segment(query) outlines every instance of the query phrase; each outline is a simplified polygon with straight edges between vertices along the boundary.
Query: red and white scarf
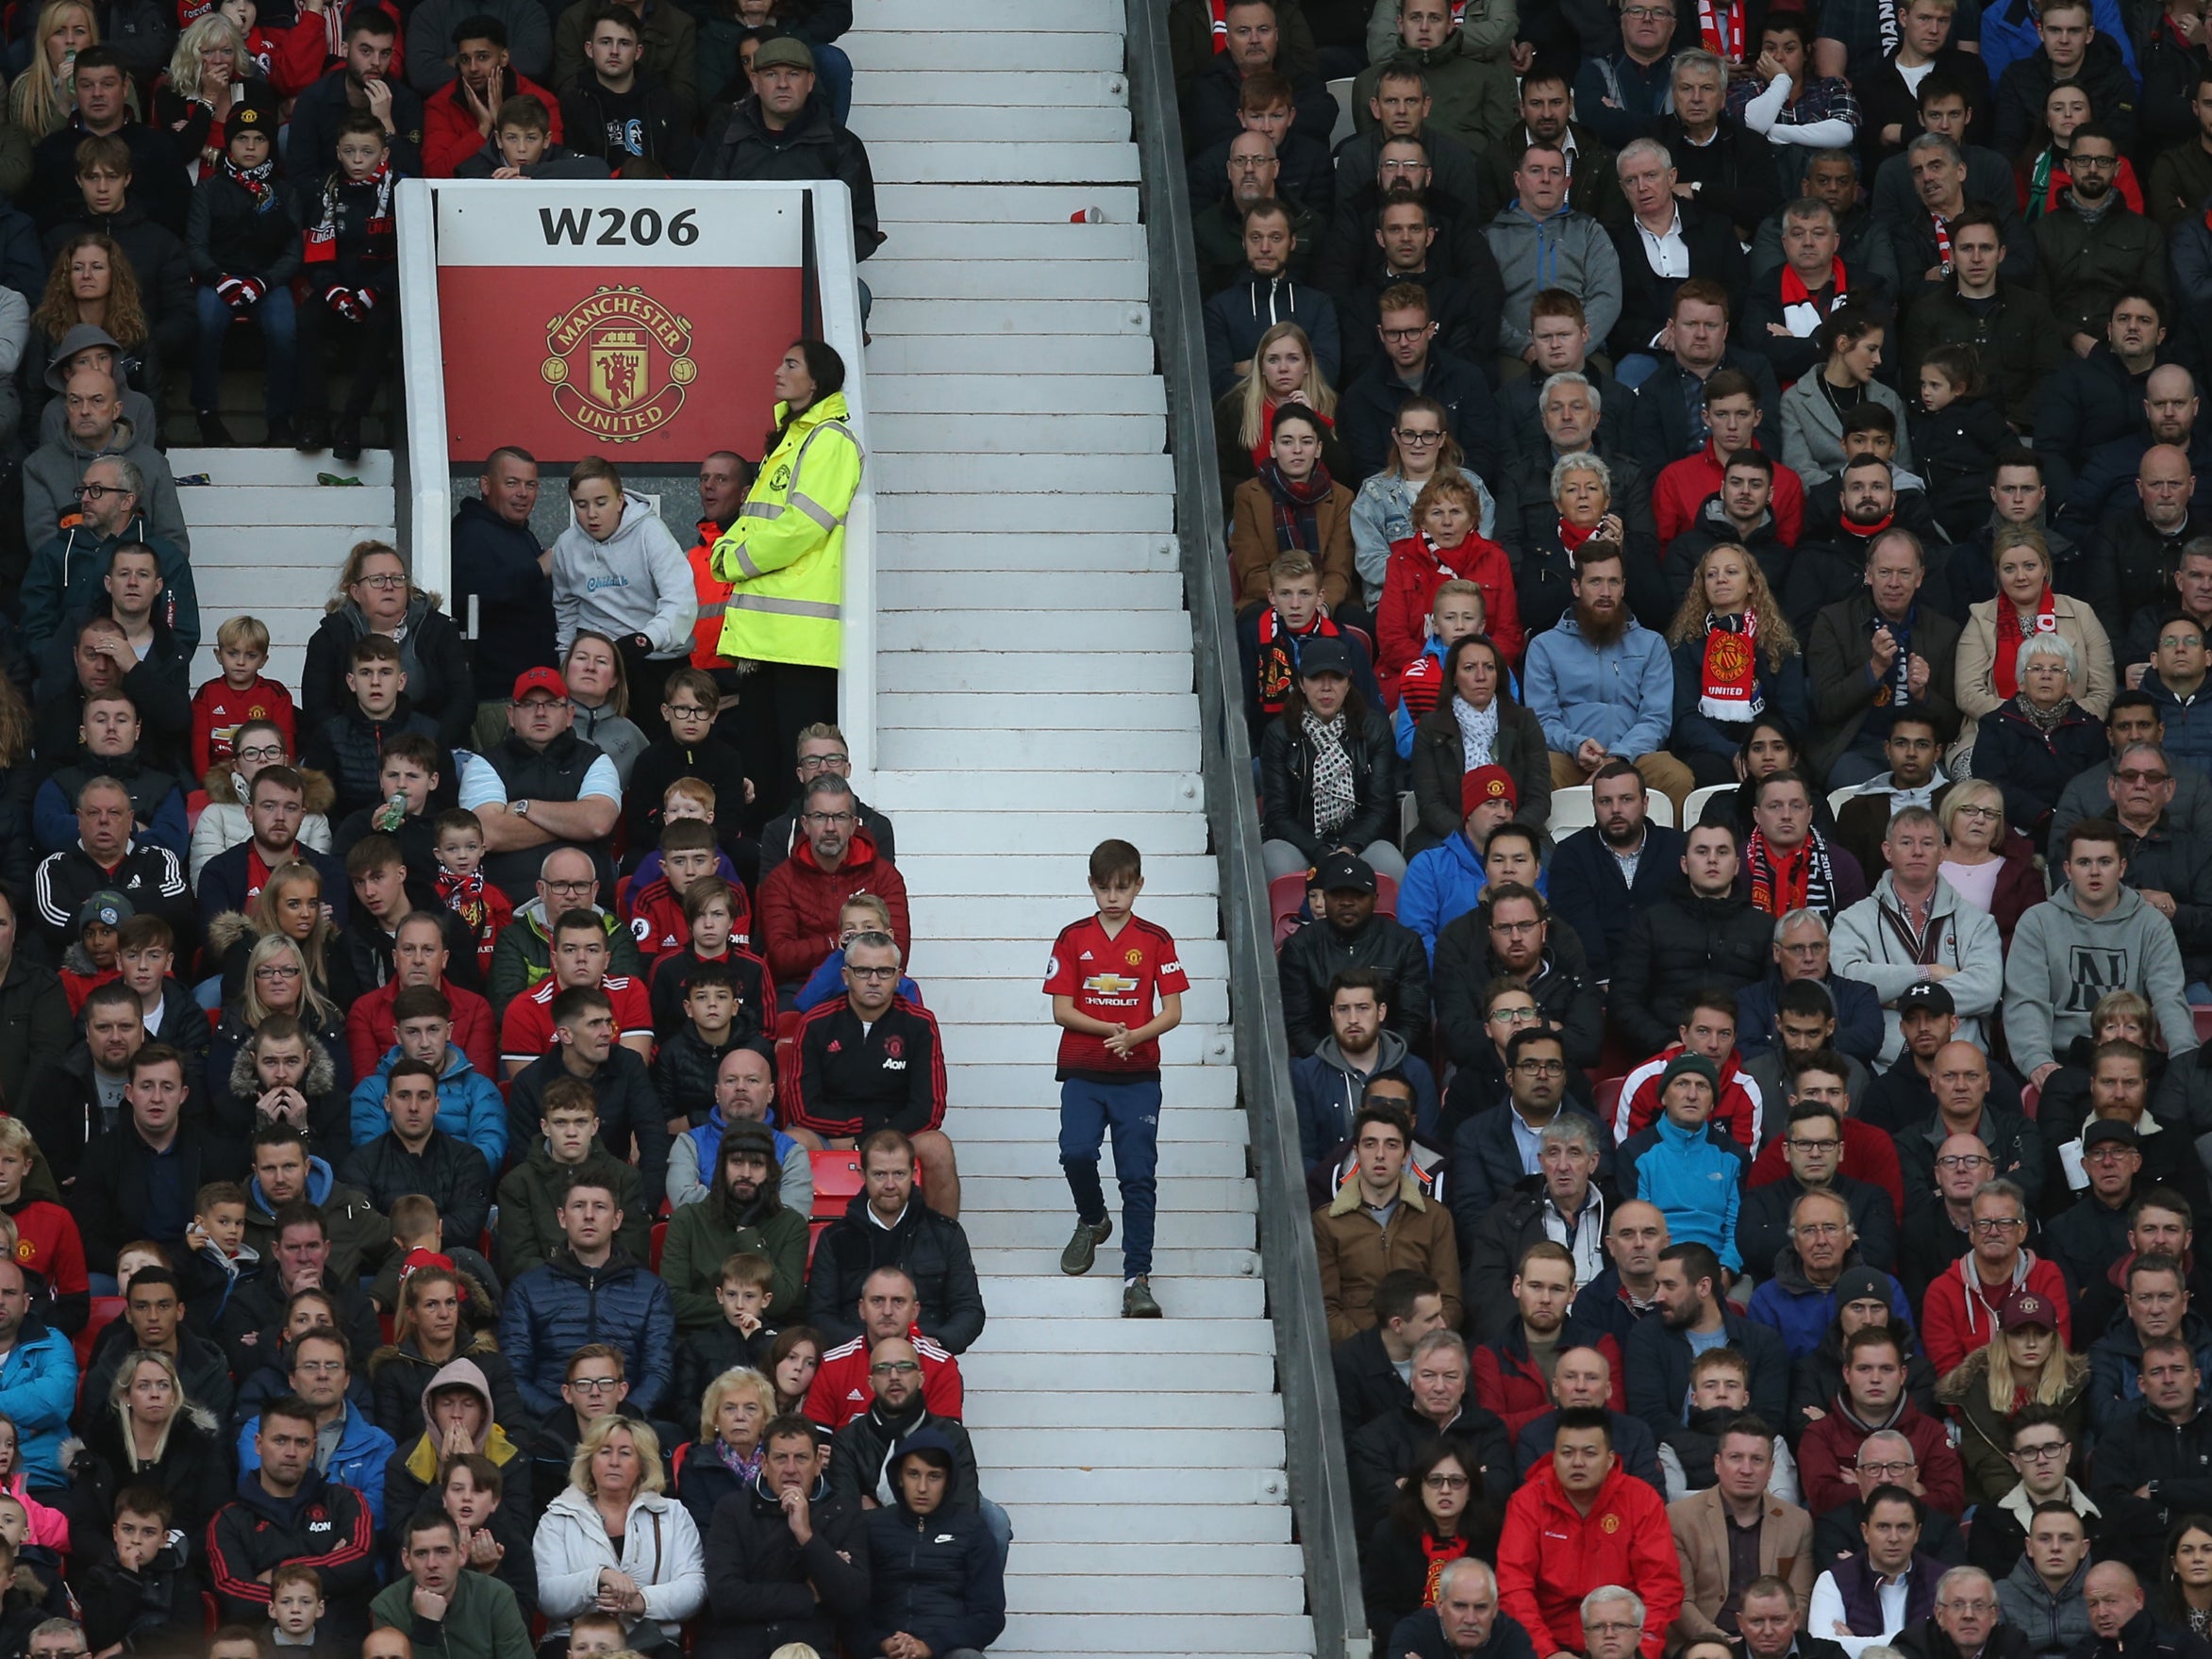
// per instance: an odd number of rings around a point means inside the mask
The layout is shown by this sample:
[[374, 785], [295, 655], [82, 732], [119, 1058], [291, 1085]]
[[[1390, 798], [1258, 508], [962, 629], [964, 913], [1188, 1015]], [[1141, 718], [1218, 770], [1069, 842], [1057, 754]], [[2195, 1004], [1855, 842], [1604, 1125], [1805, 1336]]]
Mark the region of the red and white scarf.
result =
[[[398, 178], [389, 163], [382, 163], [365, 183], [374, 183], [375, 191], [374, 202], [366, 226], [368, 257], [376, 260], [396, 256], [393, 191]], [[338, 211], [341, 191], [348, 186], [341, 173], [334, 171], [325, 181], [321, 195], [321, 211], [316, 223], [305, 233], [304, 262], [334, 262], [338, 256]]]
[[1256, 691], [1262, 710], [1271, 717], [1281, 713], [1295, 672], [1298, 641], [1323, 637], [1339, 637], [1339, 628], [1325, 613], [1318, 614], [1315, 622], [1302, 635], [1288, 630], [1278, 610], [1272, 604], [1259, 615]]
[[1750, 879], [1751, 893], [1755, 908], [1778, 918], [1804, 907], [1818, 911], [1824, 920], [1832, 920], [1836, 909], [1833, 868], [1826, 845], [1817, 830], [1809, 830], [1805, 840], [1793, 855], [1778, 854], [1766, 840], [1762, 833], [1755, 829], [1745, 845], [1744, 865]]
[[1942, 275], [1949, 276], [1954, 271], [1952, 243], [1947, 221], [1943, 215], [1931, 211], [1930, 216], [1938, 250], [1938, 262]]
[[1825, 303], [1816, 300], [1794, 267], [1785, 262], [1781, 274], [1780, 292], [1785, 324], [1794, 338], [1806, 339], [1816, 332], [1833, 308], [1845, 303], [1848, 294], [1844, 261], [1838, 257], [1833, 260], [1831, 273], [1832, 295]]
[[2019, 693], [2018, 655], [2020, 647], [2029, 636], [2055, 633], [2054, 594], [2047, 582], [2038, 599], [2033, 622], [2023, 628], [2014, 605], [2001, 594], [1997, 599], [1996, 643], [1992, 667], [1995, 688], [2002, 699], [2010, 700]]
[[1702, 44], [1705, 50], [1716, 53], [1728, 62], [1741, 63], [1745, 56], [1745, 7], [1741, 0], [1729, 5], [1723, 0], [1699, 0], [1699, 26]]
[[1707, 719], [1738, 724], [1755, 720], [1763, 712], [1763, 700], [1756, 675], [1755, 612], [1746, 609], [1738, 622], [1709, 616], [1702, 663], [1699, 712]]

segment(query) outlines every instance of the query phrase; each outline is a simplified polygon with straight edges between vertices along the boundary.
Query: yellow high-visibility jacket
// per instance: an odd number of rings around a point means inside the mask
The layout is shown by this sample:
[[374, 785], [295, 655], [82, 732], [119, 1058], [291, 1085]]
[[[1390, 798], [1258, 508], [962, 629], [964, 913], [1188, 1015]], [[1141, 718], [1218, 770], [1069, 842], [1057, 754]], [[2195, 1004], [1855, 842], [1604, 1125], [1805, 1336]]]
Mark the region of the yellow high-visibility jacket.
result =
[[[843, 529], [860, 483], [864, 454], [850, 427], [846, 399], [839, 392], [821, 399], [795, 419], [764, 462], [738, 519], [712, 549], [714, 574], [732, 583], [720, 640], [722, 655], [835, 669], [840, 661]], [[786, 406], [777, 406], [776, 421], [786, 420]]]

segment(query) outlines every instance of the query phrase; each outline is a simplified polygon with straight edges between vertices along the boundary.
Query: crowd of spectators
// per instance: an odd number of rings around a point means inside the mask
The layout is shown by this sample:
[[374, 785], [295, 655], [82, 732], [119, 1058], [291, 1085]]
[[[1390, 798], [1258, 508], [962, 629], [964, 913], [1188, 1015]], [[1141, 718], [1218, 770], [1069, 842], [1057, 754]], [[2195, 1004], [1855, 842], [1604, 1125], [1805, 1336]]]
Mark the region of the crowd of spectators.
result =
[[[1388, 1654], [1987, 1659], [2209, 1651], [2212, 1418], [2199, 1402], [2212, 1351], [2193, 1229], [2212, 1197], [2212, 1068], [2197, 1032], [2212, 1013], [2204, 627], [2212, 622], [2212, 436], [2198, 401], [2212, 300], [2212, 70], [2199, 5], [1623, 1], [1618, 8], [1388, 0], [1186, 0], [1172, 7], [1222, 475], [1293, 1086], [1373, 1640]], [[1325, 82], [1347, 75], [1351, 136], [1333, 145]]]

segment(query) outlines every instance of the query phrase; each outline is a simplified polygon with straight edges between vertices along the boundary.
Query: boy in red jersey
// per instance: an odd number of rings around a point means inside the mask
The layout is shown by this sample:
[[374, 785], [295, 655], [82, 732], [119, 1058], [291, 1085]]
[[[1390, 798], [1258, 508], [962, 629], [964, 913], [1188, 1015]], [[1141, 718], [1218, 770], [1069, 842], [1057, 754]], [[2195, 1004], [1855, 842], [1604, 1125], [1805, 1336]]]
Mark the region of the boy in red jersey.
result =
[[1078, 1211], [1076, 1230], [1060, 1261], [1063, 1272], [1078, 1276], [1092, 1267], [1096, 1249], [1113, 1231], [1097, 1169], [1102, 1143], [1111, 1129], [1123, 1214], [1123, 1318], [1161, 1318], [1149, 1286], [1156, 1196], [1157, 1126], [1162, 1098], [1159, 1038], [1179, 1024], [1187, 981], [1174, 941], [1164, 930], [1135, 918], [1132, 910], [1144, 887], [1139, 851], [1124, 840], [1107, 839], [1090, 854], [1089, 881], [1098, 913], [1063, 929], [1056, 941], [1045, 983], [1061, 1036], [1056, 1076], [1061, 1085], [1060, 1160]]

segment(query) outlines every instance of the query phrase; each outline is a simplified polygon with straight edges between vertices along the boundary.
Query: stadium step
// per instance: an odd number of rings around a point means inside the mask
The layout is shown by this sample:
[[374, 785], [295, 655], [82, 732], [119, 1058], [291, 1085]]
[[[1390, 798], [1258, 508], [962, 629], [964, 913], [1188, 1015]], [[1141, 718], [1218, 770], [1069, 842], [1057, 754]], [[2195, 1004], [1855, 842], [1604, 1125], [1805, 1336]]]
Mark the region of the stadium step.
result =
[[[874, 298], [868, 368], [877, 537], [877, 766], [868, 798], [896, 818], [922, 985], [942, 1030], [967, 1229], [991, 1317], [961, 1364], [983, 1485], [1013, 1517], [1007, 1628], [993, 1654], [1312, 1654], [1300, 1552], [1292, 1543], [1283, 1422], [1232, 1045], [1216, 871], [1204, 808], [1191, 629], [1184, 606], [1163, 387], [1157, 378], [1119, 9], [1089, 0], [857, 0], [855, 129], [868, 140], [887, 242], [866, 271]], [[1074, 1217], [1057, 1154], [1056, 1032], [1041, 985], [1057, 930], [1088, 913], [1088, 855], [1109, 836], [1133, 840], [1147, 860], [1142, 916], [1173, 933], [1191, 988], [1164, 1056], [1154, 1286], [1163, 1319], [1123, 1321], [1120, 1232], [1080, 1280], [1057, 1270]], [[1119, 1225], [1110, 1148], [1101, 1165]]]
[[[208, 645], [221, 621], [250, 613], [269, 625], [272, 640], [271, 676], [299, 685], [307, 641], [322, 620], [346, 551], [358, 540], [396, 539], [396, 511], [391, 452], [369, 449], [354, 463], [268, 448], [170, 449], [167, 459], [179, 483], [179, 502], [193, 541], [191, 561]], [[319, 484], [318, 475], [358, 480], [358, 486]]]

